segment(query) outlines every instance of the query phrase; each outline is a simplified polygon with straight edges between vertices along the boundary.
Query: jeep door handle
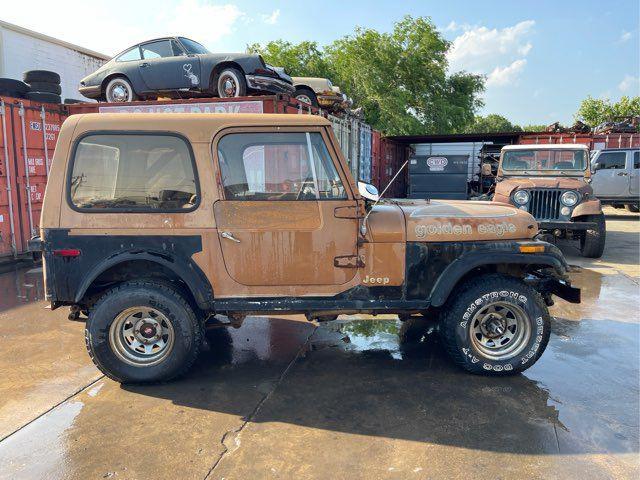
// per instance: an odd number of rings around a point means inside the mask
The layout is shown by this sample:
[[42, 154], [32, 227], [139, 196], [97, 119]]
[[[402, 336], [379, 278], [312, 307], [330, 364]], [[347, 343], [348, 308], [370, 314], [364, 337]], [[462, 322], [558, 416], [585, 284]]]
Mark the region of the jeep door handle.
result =
[[139, 67], [144, 68], [149, 67], [149, 63], [147, 62], [145, 62], [139, 65], [141, 66]]
[[240, 243], [240, 240], [234, 237], [232, 233], [228, 232], [222, 232], [221, 235], [224, 238], [232, 241], [236, 243]]
[[626, 176], [629, 174], [626, 172], [620, 172], [616, 174], [619, 176]]

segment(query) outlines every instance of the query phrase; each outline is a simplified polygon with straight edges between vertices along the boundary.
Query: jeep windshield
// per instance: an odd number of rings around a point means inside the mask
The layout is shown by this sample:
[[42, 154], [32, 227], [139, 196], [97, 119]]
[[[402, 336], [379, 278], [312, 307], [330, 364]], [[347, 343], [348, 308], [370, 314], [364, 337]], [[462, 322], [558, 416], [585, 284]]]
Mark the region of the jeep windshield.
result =
[[209, 50], [199, 43], [184, 37], [179, 37], [180, 41], [183, 45], [189, 54], [210, 54]]
[[541, 173], [548, 174], [568, 174], [570, 175], [581, 174], [585, 171], [588, 165], [588, 160], [586, 150], [554, 149], [523, 149], [521, 150], [510, 150], [504, 151], [502, 161], [502, 170], [507, 174], [512, 171], [516, 171], [520, 174], [529, 175], [533, 175]]

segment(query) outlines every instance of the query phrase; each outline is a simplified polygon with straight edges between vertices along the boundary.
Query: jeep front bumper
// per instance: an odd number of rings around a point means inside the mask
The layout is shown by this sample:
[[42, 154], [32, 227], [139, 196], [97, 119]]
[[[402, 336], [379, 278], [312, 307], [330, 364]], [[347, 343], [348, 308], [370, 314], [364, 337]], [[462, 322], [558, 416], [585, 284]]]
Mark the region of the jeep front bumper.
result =
[[588, 230], [594, 230], [598, 228], [597, 223], [593, 222], [583, 222], [561, 221], [542, 221], [538, 223], [540, 230], [554, 230], [558, 229], [563, 230], [581, 231]]

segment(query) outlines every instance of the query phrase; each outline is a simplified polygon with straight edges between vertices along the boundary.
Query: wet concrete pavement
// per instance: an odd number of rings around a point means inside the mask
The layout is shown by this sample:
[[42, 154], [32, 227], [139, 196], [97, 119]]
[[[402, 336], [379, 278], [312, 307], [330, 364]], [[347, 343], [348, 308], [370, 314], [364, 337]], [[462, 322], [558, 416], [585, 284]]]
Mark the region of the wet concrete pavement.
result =
[[559, 301], [552, 309], [553, 329], [549, 347], [537, 364], [522, 375], [506, 378], [469, 376], [451, 365], [433, 334], [417, 345], [399, 344], [395, 317], [375, 321], [335, 322], [317, 327], [297, 317], [250, 317], [240, 329], [215, 329], [208, 333], [209, 348], [186, 378], [166, 385], [126, 387], [100, 376], [84, 351], [83, 324], [66, 320], [66, 312], [45, 310], [38, 268], [0, 275], [0, 469], [0, 478], [152, 478], [237, 479], [258, 478], [637, 478], [639, 474], [639, 363], [638, 218], [608, 216], [609, 240], [603, 260], [591, 261], [575, 257], [570, 247], [564, 247], [571, 264], [577, 265], [573, 280], [583, 289], [584, 303], [575, 306]]

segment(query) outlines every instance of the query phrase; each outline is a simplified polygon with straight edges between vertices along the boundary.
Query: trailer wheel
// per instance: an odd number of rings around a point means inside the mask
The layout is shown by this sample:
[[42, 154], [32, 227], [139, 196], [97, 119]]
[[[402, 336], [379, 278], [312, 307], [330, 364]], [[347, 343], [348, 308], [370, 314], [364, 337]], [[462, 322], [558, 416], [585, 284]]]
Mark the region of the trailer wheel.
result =
[[314, 107], [319, 109], [319, 103], [316, 94], [311, 90], [305, 87], [300, 87], [295, 90], [293, 97], [297, 100], [303, 103]]
[[221, 98], [228, 98], [245, 96], [247, 87], [245, 78], [242, 72], [234, 68], [226, 68], [218, 74], [216, 82], [218, 96]]
[[546, 348], [550, 334], [550, 318], [548, 310], [541, 296], [536, 291], [519, 279], [501, 274], [491, 274], [477, 277], [460, 285], [451, 295], [442, 313], [440, 329], [441, 339], [446, 350], [455, 363], [471, 373], [499, 376], [510, 375], [524, 371], [535, 363]]
[[47, 82], [30, 82], [29, 87], [31, 92], [36, 92], [51, 93], [59, 95], [61, 94], [61, 88], [60, 84]]
[[606, 237], [606, 221], [603, 213], [596, 215], [589, 215], [584, 217], [584, 221], [589, 222], [596, 222], [598, 227], [594, 230], [586, 230], [580, 238], [580, 249], [583, 256], [587, 258], [600, 258], [604, 252]]
[[195, 361], [203, 344], [204, 332], [203, 323], [198, 320], [189, 304], [179, 292], [167, 284], [144, 280], [138, 280], [124, 283], [106, 292], [90, 310], [85, 330], [85, 336], [87, 349], [96, 366], [107, 376], [121, 383], [142, 383], [167, 381], [186, 373]]
[[43, 70], [32, 70], [24, 73], [23, 78], [25, 82], [29, 84], [33, 82], [42, 82], [60, 84], [61, 79], [59, 74], [55, 72]]

